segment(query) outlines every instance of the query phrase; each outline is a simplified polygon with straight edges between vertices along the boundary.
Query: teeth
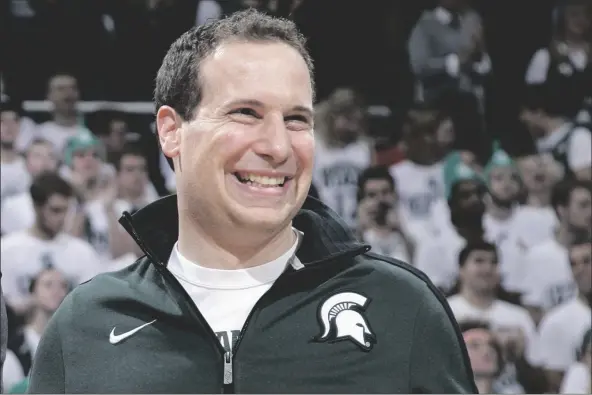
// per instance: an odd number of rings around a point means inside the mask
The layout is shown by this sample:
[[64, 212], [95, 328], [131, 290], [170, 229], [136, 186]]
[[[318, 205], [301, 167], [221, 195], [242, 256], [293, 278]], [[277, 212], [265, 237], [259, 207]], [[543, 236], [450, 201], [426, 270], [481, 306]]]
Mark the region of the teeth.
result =
[[253, 174], [240, 174], [241, 178], [246, 181], [250, 181], [258, 184], [270, 186], [277, 186], [282, 185], [285, 181], [285, 177], [275, 177], [261, 176]]

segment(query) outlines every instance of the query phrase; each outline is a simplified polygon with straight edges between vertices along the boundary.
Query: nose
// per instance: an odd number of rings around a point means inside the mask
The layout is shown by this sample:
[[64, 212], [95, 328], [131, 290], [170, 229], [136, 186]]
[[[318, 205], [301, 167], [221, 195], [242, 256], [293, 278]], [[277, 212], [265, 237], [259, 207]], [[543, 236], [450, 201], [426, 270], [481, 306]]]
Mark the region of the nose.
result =
[[287, 161], [291, 152], [291, 141], [289, 133], [284, 124], [283, 117], [270, 117], [265, 120], [261, 127], [260, 136], [256, 143], [253, 145], [253, 149], [256, 154], [264, 158], [270, 162], [277, 165]]

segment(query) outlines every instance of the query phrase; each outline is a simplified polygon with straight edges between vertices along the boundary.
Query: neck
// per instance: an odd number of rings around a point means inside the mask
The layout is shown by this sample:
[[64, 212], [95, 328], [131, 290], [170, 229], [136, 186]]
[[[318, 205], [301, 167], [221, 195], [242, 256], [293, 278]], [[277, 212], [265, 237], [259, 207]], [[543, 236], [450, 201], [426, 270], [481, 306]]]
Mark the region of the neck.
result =
[[[224, 270], [241, 269], [262, 265], [276, 259], [288, 250], [295, 243], [296, 236], [289, 225], [276, 234], [255, 237], [255, 233], [243, 230], [237, 233], [242, 236], [236, 237], [227, 234], [212, 235], [212, 232], [205, 232], [203, 228], [195, 224], [191, 218], [181, 212], [179, 216], [179, 234], [178, 245], [179, 251], [186, 259], [205, 267]], [[250, 237], [246, 237], [247, 233]]]
[[460, 295], [471, 305], [480, 309], [486, 309], [490, 307], [493, 303], [495, 299], [493, 294], [490, 292], [478, 292], [471, 290], [464, 286], [461, 287]]
[[10, 163], [17, 159], [18, 155], [13, 149], [10, 149], [0, 148], [0, 162], [5, 163]]
[[40, 228], [36, 223], [30, 230], [29, 233], [35, 237], [42, 240], [51, 240], [55, 238], [55, 235], [52, 235], [47, 232], [46, 232]]
[[553, 118], [548, 120], [545, 130], [548, 137], [550, 135], [562, 126], [567, 122], [565, 119], [561, 118]]
[[558, 243], [567, 248], [573, 242], [574, 238], [573, 234], [569, 231], [565, 225], [561, 224], [556, 231], [555, 234], [556, 239]]
[[120, 189], [120, 192], [119, 197], [135, 206], [140, 205], [143, 203], [143, 197], [144, 199], [143, 191], [139, 192], [139, 193], [134, 191], [134, 192], [127, 191], [124, 189]]
[[564, 41], [567, 46], [572, 47], [578, 48], [580, 47], [586, 43], [584, 39], [581, 35], [573, 34], [569, 32], [566, 32]]
[[479, 394], [484, 394], [491, 393], [492, 391], [492, 380], [489, 378], [485, 378], [475, 377], [475, 383], [479, 391]]
[[78, 120], [76, 112], [69, 113], [63, 112], [57, 113], [57, 112], [53, 114], [53, 121], [57, 124], [61, 126], [69, 127], [74, 126], [78, 123]]
[[463, 224], [465, 225], [456, 226], [455, 228], [457, 232], [463, 239], [468, 240], [482, 238], [484, 233], [482, 225], [469, 225]]
[[513, 207], [503, 207], [498, 205], [491, 201], [487, 202], [487, 213], [492, 217], [496, 219], [501, 221], [506, 220], [511, 216], [513, 211]]
[[550, 191], [542, 191], [540, 192], [532, 192], [528, 194], [527, 199], [526, 205], [536, 207], [546, 207], [550, 206]]
[[51, 317], [51, 315], [40, 309], [36, 309], [31, 318], [28, 326], [32, 328], [37, 334], [41, 335], [43, 334], [48, 323]]

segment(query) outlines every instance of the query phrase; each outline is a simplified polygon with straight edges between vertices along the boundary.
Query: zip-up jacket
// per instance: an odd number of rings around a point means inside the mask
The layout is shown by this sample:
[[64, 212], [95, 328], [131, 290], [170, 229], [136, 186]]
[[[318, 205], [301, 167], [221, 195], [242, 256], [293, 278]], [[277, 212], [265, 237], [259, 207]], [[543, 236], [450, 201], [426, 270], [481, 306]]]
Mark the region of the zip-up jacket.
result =
[[174, 195], [156, 201], [131, 216], [125, 212], [120, 221], [147, 255], [119, 272], [101, 274], [71, 291], [51, 320], [37, 349], [31, 375], [29, 393], [477, 393], [466, 349], [456, 322], [444, 298], [425, 275], [407, 264], [370, 253], [369, 247], [357, 241], [336, 214], [317, 200], [309, 197], [293, 222], [293, 226], [304, 233], [296, 255], [302, 264], [300, 269], [290, 265], [254, 306], [231, 350], [227, 352], [182, 286], [165, 265], [178, 237], [177, 203]]

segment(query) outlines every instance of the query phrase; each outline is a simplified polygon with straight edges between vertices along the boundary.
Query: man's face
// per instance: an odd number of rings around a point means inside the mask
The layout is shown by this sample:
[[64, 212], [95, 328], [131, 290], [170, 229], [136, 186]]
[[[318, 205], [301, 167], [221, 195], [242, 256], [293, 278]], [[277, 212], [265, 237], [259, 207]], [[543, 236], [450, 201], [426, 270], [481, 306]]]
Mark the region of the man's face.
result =
[[520, 182], [518, 173], [513, 167], [500, 167], [492, 169], [489, 175], [490, 179], [490, 184], [489, 189], [492, 196], [501, 203], [508, 205], [514, 202], [518, 197], [520, 190]]
[[74, 152], [72, 156], [72, 170], [78, 174], [82, 175], [86, 179], [96, 178], [99, 173], [101, 162], [102, 164], [99, 154], [95, 148], [87, 148], [89, 149], [79, 150]]
[[496, 253], [492, 251], [476, 250], [469, 254], [465, 263], [460, 270], [460, 279], [463, 285], [477, 292], [493, 292], [499, 283], [499, 276], [497, 264], [497, 258]]
[[526, 188], [529, 192], [537, 193], [538, 192], [549, 191], [552, 186], [553, 176], [549, 173], [551, 172], [550, 167], [540, 155], [534, 155], [523, 158], [518, 161], [518, 167], [520, 172], [520, 176], [523, 181]]
[[55, 236], [63, 229], [66, 217], [70, 202], [70, 198], [56, 194], [53, 194], [44, 205], [40, 207], [36, 207], [38, 226], [46, 233], [51, 236]]
[[[186, 205], [197, 216], [207, 215], [210, 221], [220, 222], [227, 225], [276, 231], [281, 226], [287, 226], [303, 204], [310, 186], [314, 152], [312, 87], [307, 65], [297, 51], [282, 43], [231, 43], [223, 44], [201, 64], [201, 81], [204, 95], [194, 118], [175, 131], [179, 136], [178, 147], [169, 152], [178, 157], [175, 163], [178, 195], [188, 200], [179, 203]], [[170, 146], [175, 147], [176, 143], [164, 141], [163, 152]]]
[[30, 146], [27, 152], [26, 159], [26, 163], [27, 169], [32, 176], [34, 177], [43, 172], [48, 171], [56, 171], [57, 167], [57, 161], [53, 147], [50, 143], [38, 143]]
[[590, 232], [592, 226], [591, 222], [592, 218], [592, 198], [590, 192], [584, 188], [577, 188], [573, 190], [567, 206], [568, 207], [560, 207], [559, 211], [563, 221], [566, 221], [572, 230], [579, 232]]
[[363, 113], [362, 109], [354, 106], [347, 109], [339, 111], [333, 115], [332, 122], [333, 120], [333, 130], [336, 138], [341, 141], [348, 143], [356, 140], [363, 132], [364, 113]]
[[580, 37], [584, 36], [590, 27], [590, 14], [589, 9], [586, 5], [582, 4], [575, 4], [569, 5], [565, 8], [565, 25], [567, 32], [568, 32], [575, 36]]
[[61, 112], [74, 112], [76, 108], [76, 104], [79, 99], [79, 93], [76, 79], [73, 77], [64, 75], [62, 76], [56, 76], [52, 78], [49, 85], [48, 98], [54, 106], [56, 111]]
[[148, 180], [147, 165], [145, 157], [134, 155], [124, 155], [120, 160], [120, 167], [118, 175], [119, 189], [122, 190], [128, 190], [132, 195], [139, 196], [144, 192]]
[[[389, 181], [381, 179], [370, 179], [366, 181], [364, 188], [364, 194], [363, 199], [368, 200], [372, 202], [371, 206], [373, 211], [377, 210], [380, 203], [384, 203], [392, 206], [396, 204], [396, 195]], [[374, 213], [369, 214], [376, 214], [376, 212], [372, 212]]]
[[572, 271], [577, 283], [579, 292], [584, 295], [590, 295], [592, 288], [592, 245], [588, 244], [574, 245], [570, 249], [570, 259], [572, 263]]
[[12, 149], [17, 138], [20, 130], [20, 119], [17, 113], [13, 111], [2, 111], [0, 114], [0, 142], [3, 148], [7, 148]]
[[122, 120], [115, 119], [110, 122], [109, 128], [109, 134], [104, 140], [105, 145], [110, 151], [115, 152], [119, 152], [123, 147], [125, 143], [126, 139], [126, 135], [128, 131], [127, 123]]
[[46, 270], [40, 273], [35, 283], [33, 291], [33, 297], [36, 307], [39, 308], [48, 313], [54, 313], [60, 305], [68, 293], [68, 283], [65, 277], [58, 271], [53, 269], [51, 270]]
[[546, 123], [541, 111], [528, 109], [524, 108], [521, 112], [519, 118], [522, 123], [523, 123], [534, 138], [539, 138], [545, 136], [545, 127]]
[[460, 181], [457, 187], [457, 193], [455, 197], [454, 205], [458, 214], [462, 216], [462, 214], [473, 217], [478, 216], [482, 216], [485, 210], [484, 199], [484, 188], [479, 182], [470, 180]]

